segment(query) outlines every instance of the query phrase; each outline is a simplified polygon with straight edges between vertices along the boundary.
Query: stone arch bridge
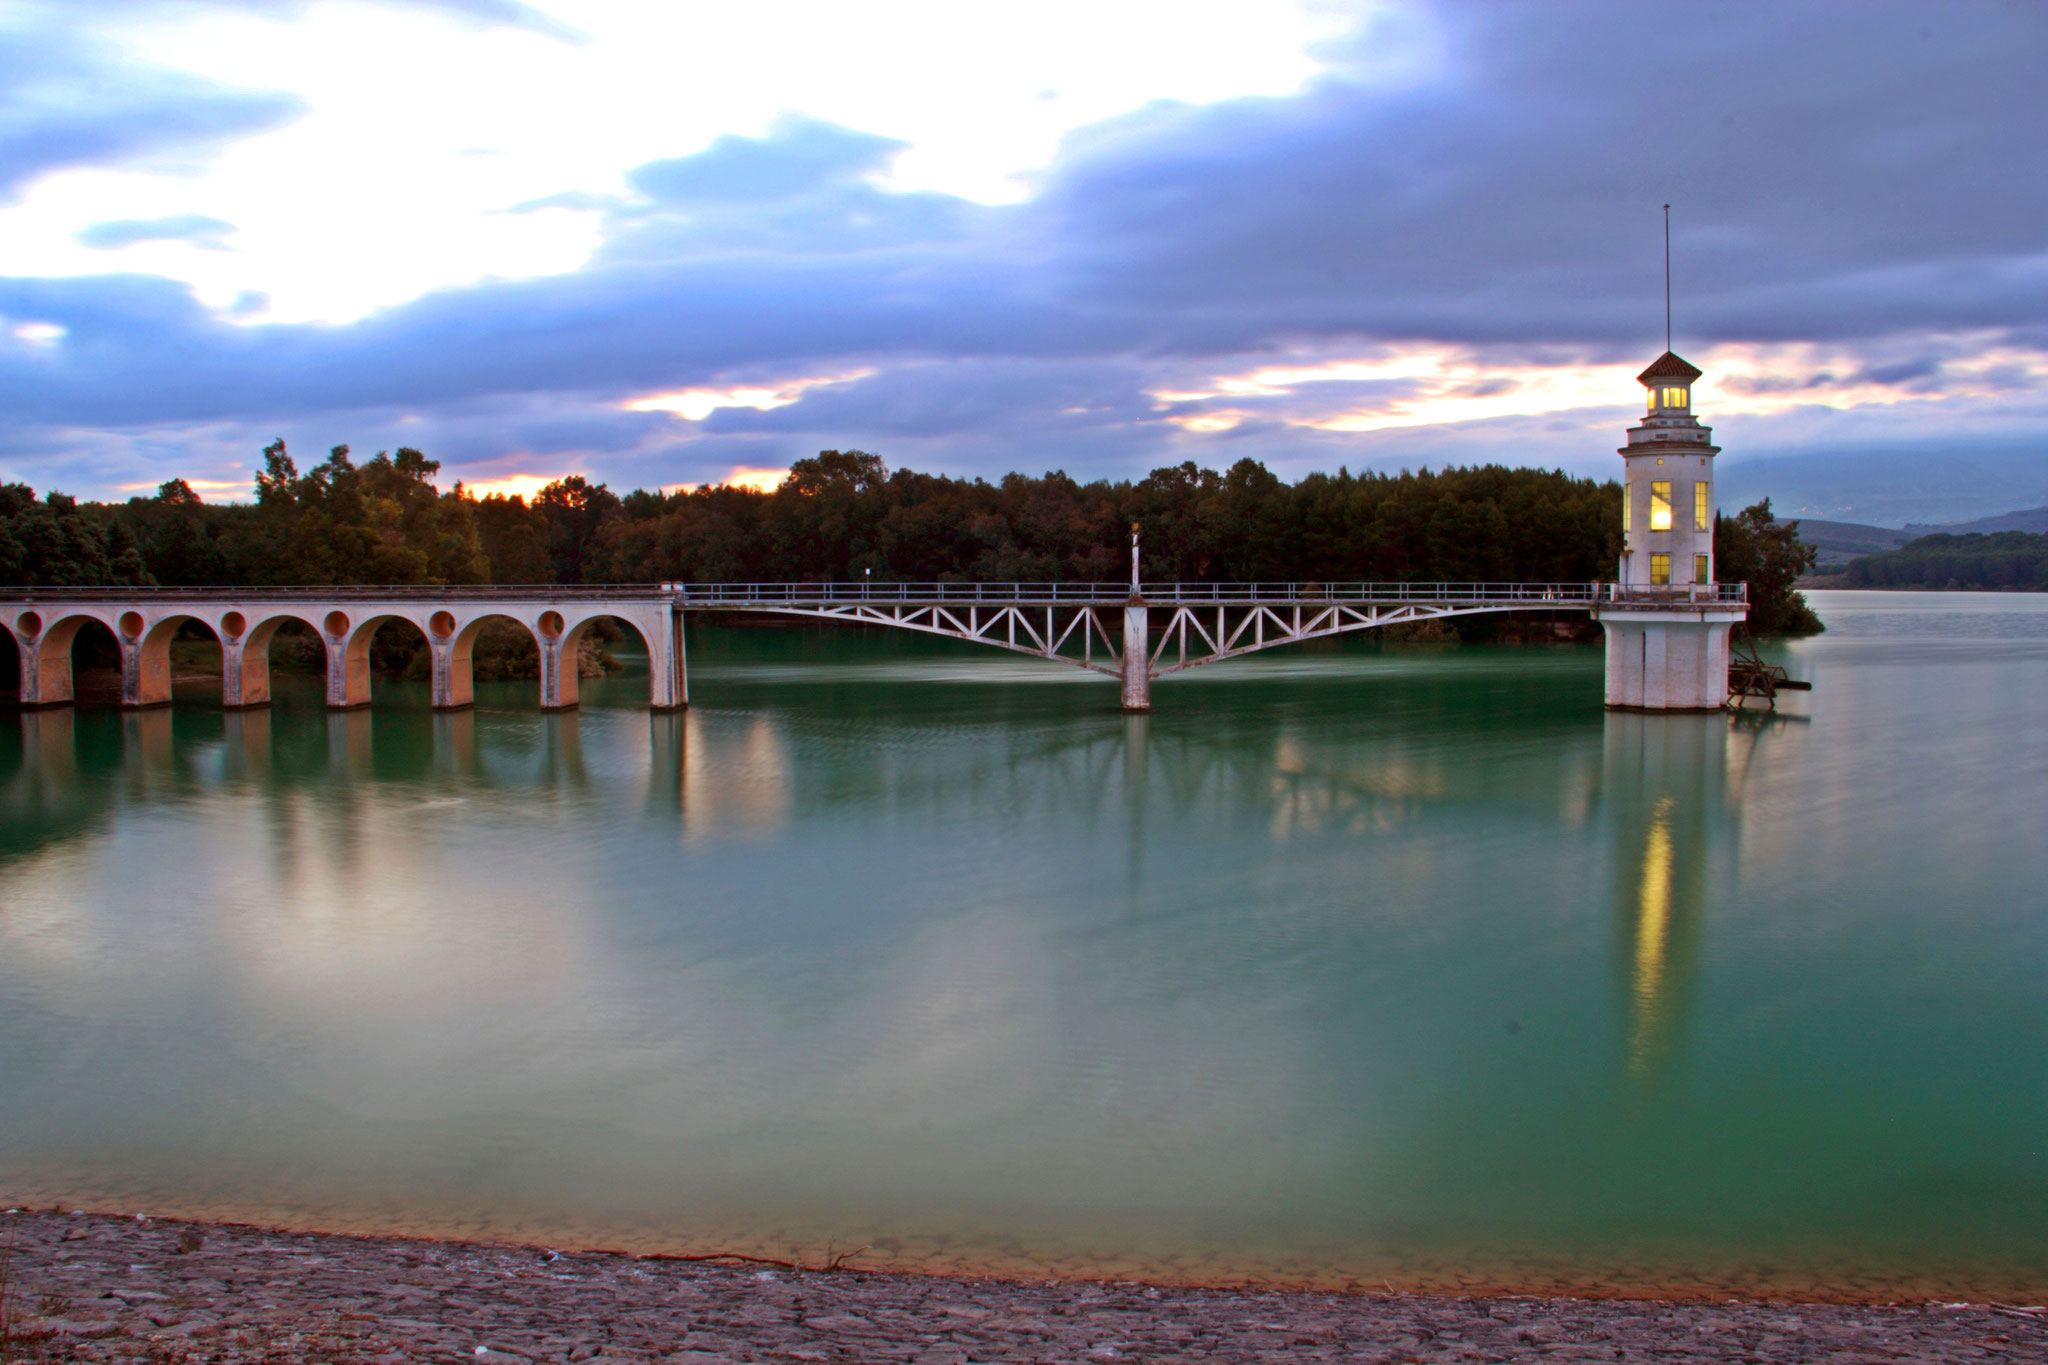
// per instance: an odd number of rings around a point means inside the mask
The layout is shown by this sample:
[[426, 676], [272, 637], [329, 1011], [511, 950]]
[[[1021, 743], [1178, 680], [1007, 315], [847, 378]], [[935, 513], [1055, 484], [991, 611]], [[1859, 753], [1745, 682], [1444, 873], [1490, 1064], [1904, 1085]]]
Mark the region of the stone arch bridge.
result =
[[484, 622], [503, 617], [530, 631], [540, 652], [540, 706], [559, 710], [577, 705], [576, 646], [595, 621], [611, 616], [635, 631], [648, 649], [651, 708], [666, 711], [687, 705], [685, 615], [772, 615], [903, 629], [994, 646], [1118, 677], [1126, 710], [1147, 709], [1153, 679], [1265, 649], [1393, 625], [1485, 613], [1591, 613], [1606, 620], [1623, 613], [1646, 627], [1707, 612], [1740, 617], [1745, 601], [1743, 584], [1629, 590], [1595, 583], [1131, 583], [852, 583], [659, 584], [607, 587], [132, 589], [0, 589], [0, 622], [20, 650], [21, 705], [62, 705], [72, 701], [71, 648], [78, 630], [94, 620], [108, 627], [121, 649], [121, 703], [135, 708], [171, 701], [170, 642], [182, 625], [197, 621], [221, 641], [224, 706], [261, 706], [270, 700], [268, 644], [285, 621], [303, 622], [326, 646], [326, 704], [339, 710], [370, 702], [369, 646], [376, 631], [392, 619], [410, 622], [428, 642], [434, 707], [459, 709], [472, 701], [471, 651]]
[[473, 699], [471, 658], [478, 633], [489, 620], [510, 620], [531, 632], [539, 651], [541, 706], [551, 710], [577, 705], [576, 649], [593, 622], [614, 617], [636, 630], [648, 647], [653, 705], [661, 710], [683, 706], [681, 625], [670, 593], [644, 586], [618, 589], [306, 588], [208, 589], [0, 589], [0, 618], [14, 637], [21, 656], [20, 702], [30, 706], [60, 705], [72, 700], [71, 649], [77, 632], [91, 621], [106, 625], [121, 649], [121, 704], [133, 707], [164, 705], [171, 700], [170, 642], [181, 626], [196, 621], [221, 642], [223, 705], [233, 708], [267, 705], [270, 699], [269, 645], [287, 621], [307, 625], [326, 646], [326, 702], [332, 709], [366, 706], [371, 701], [369, 649], [375, 632], [394, 619], [411, 623], [429, 645], [433, 706], [444, 710], [468, 706]]

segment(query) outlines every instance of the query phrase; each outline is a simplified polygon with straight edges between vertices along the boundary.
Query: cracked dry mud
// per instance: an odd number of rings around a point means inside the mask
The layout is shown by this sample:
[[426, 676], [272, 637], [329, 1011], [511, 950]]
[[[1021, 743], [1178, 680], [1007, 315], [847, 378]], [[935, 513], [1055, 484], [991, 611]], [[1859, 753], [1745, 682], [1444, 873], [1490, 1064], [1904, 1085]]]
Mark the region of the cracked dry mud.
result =
[[1101, 1282], [1015, 1282], [845, 1271], [826, 1273], [513, 1247], [333, 1235], [76, 1214], [20, 1213], [0, 1220], [11, 1231], [0, 1360], [199, 1362], [640, 1362], [839, 1361], [963, 1365], [967, 1362], [1542, 1361], [2048, 1361], [2048, 1317], [2013, 1306], [1864, 1306], [1184, 1289]]

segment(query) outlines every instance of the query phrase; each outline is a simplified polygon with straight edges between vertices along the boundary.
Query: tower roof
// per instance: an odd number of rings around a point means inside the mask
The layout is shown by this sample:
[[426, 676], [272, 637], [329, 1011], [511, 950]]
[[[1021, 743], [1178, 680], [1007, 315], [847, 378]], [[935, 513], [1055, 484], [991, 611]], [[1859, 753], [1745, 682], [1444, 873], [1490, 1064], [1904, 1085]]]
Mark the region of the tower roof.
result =
[[1664, 381], [1675, 381], [1689, 383], [1701, 377], [1703, 372], [1673, 352], [1668, 350], [1637, 376], [1638, 382], [1647, 386]]

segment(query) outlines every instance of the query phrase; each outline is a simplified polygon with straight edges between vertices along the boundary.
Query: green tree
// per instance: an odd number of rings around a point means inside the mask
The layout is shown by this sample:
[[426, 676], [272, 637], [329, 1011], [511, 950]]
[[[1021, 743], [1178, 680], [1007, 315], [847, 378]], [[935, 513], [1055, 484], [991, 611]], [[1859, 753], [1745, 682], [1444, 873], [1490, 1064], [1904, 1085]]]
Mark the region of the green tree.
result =
[[40, 503], [26, 484], [0, 485], [0, 582], [16, 586], [55, 587], [150, 586], [154, 583], [133, 536], [123, 524], [106, 516], [102, 508], [81, 508], [72, 497], [53, 491]]
[[2048, 590], [2048, 535], [2010, 531], [1994, 533], [1936, 534], [1920, 537], [1897, 549], [1852, 560], [1845, 571], [1846, 580], [1855, 587], [1907, 587]]
[[[471, 501], [471, 510], [483, 552], [491, 568], [491, 582], [514, 584], [539, 584], [553, 581], [548, 546], [549, 524], [546, 516], [516, 495], [493, 494]], [[465, 496], [458, 484], [457, 495]]]
[[546, 485], [536, 494], [533, 505], [544, 518], [553, 581], [568, 584], [591, 581], [584, 568], [603, 523], [622, 514], [621, 500], [602, 484], [591, 485], [582, 475], [573, 475]]
[[1758, 635], [1798, 635], [1818, 633], [1826, 628], [1794, 584], [1814, 562], [1818, 550], [1799, 541], [1797, 521], [1775, 522], [1768, 497], [1730, 518], [1724, 515], [1716, 518], [1714, 546], [1720, 582], [1747, 582], [1750, 602], [1749, 629]]

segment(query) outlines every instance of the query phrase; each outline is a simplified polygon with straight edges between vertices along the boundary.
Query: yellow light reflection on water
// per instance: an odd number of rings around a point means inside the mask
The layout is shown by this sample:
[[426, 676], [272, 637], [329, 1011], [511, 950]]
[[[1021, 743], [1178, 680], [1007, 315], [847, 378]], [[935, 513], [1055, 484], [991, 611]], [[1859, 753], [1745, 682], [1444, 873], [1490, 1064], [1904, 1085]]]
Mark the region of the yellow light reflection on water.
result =
[[1671, 828], [1673, 798], [1667, 795], [1655, 802], [1645, 842], [1642, 873], [1638, 893], [1632, 981], [1629, 1074], [1641, 1078], [1652, 1070], [1668, 1006], [1666, 983], [1671, 911], [1673, 848]]

